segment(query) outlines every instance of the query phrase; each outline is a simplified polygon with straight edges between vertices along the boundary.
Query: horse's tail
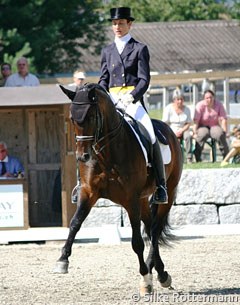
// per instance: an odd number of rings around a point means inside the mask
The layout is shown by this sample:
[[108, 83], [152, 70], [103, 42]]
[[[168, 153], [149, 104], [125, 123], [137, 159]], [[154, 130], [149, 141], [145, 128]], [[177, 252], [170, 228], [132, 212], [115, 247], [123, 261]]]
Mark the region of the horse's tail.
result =
[[169, 223], [168, 219], [168, 215], [166, 215], [161, 222], [159, 239], [159, 244], [162, 245], [164, 245], [171, 246], [171, 242], [176, 241], [177, 239], [177, 238], [173, 233], [173, 228]]
[[166, 213], [162, 213], [164, 214], [158, 212], [159, 205], [152, 203], [151, 208], [152, 218], [153, 222], [152, 220], [151, 234], [154, 234], [157, 239], [158, 237], [158, 241], [159, 245], [171, 246], [172, 242], [177, 240], [177, 237], [173, 234], [173, 230], [174, 230], [170, 224], [169, 223], [169, 211]]

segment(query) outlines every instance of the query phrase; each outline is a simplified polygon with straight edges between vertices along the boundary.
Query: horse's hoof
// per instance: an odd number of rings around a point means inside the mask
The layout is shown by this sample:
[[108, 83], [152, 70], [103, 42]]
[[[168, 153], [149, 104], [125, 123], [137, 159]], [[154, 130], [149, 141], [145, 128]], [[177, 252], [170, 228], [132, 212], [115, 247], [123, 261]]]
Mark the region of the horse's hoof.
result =
[[168, 276], [165, 282], [160, 282], [161, 286], [164, 288], [170, 288], [171, 289], [172, 285], [171, 287], [172, 282], [172, 279], [170, 275], [168, 273]]
[[57, 261], [54, 270], [53, 268], [53, 273], [57, 273], [64, 274], [68, 273], [68, 267], [69, 263], [67, 262]]
[[151, 294], [153, 291], [153, 287], [150, 285], [146, 286], [148, 287], [140, 287], [140, 296], [143, 297], [148, 294]]
[[153, 292], [152, 275], [153, 274], [148, 274], [144, 276], [143, 276], [140, 282], [140, 296], [143, 297], [147, 294], [149, 294]]

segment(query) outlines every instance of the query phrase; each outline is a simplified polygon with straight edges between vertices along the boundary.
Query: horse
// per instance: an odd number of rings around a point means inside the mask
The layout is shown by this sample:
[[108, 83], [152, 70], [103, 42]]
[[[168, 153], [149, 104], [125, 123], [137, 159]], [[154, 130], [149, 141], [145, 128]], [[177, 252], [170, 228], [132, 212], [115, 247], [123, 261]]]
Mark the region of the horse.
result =
[[[155, 129], [162, 127], [162, 133], [168, 141], [172, 155], [170, 163], [165, 165], [168, 195], [168, 204], [155, 204], [151, 202], [151, 197], [156, 187], [153, 169], [148, 166], [141, 147], [134, 133], [126, 120], [123, 112], [118, 111], [106, 90], [97, 84], [87, 83], [77, 92], [71, 91], [60, 85], [61, 88], [71, 101], [70, 111], [76, 139], [76, 157], [78, 161], [81, 182], [81, 186], [76, 211], [70, 223], [69, 234], [61, 253], [61, 257], [57, 260], [54, 272], [59, 273], [67, 273], [73, 243], [76, 235], [91, 209], [99, 198], [106, 198], [122, 206], [127, 212], [132, 229], [132, 236], [131, 241], [133, 250], [137, 255], [139, 263], [140, 281], [140, 295], [153, 291], [152, 276], [152, 270], [154, 266], [160, 283], [163, 287], [171, 287], [171, 276], [164, 269], [164, 264], [160, 256], [159, 249], [159, 243], [168, 243], [170, 235], [168, 216], [171, 207], [176, 197], [177, 187], [181, 176], [183, 163], [180, 144], [174, 133], [167, 124], [153, 119]], [[144, 259], [144, 248], [145, 244], [141, 230], [141, 222], [143, 222], [147, 236], [150, 241], [149, 253], [145, 263]]]

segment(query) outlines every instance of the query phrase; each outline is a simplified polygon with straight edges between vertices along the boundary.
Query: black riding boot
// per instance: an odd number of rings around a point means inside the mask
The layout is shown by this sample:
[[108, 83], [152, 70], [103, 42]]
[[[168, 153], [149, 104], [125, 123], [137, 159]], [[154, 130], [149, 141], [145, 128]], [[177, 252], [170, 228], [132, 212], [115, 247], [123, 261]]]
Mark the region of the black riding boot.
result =
[[156, 140], [156, 141], [153, 145], [153, 157], [152, 164], [154, 172], [157, 187], [152, 199], [155, 204], [167, 204], [168, 202], [168, 197], [166, 183], [165, 172], [165, 168], [163, 163], [162, 156], [159, 143], [158, 144], [158, 140]]

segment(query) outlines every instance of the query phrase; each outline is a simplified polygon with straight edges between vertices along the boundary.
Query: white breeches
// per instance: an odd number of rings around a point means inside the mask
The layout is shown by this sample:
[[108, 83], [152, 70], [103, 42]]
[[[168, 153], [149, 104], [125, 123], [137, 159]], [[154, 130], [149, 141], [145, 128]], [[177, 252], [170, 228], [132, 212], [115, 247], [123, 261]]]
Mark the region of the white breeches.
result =
[[111, 97], [113, 102], [114, 102], [116, 107], [123, 109], [128, 114], [135, 119], [144, 125], [144, 126], [147, 130], [150, 136], [152, 144], [153, 144], [156, 142], [156, 138], [151, 120], [148, 114], [142, 105], [140, 101], [135, 102], [137, 103], [131, 103], [125, 110], [125, 108], [119, 100], [119, 95], [116, 95], [110, 94]]
[[141, 123], [147, 130], [150, 136], [152, 144], [153, 144], [156, 142], [156, 138], [151, 120], [148, 114], [142, 105], [140, 101], [139, 101], [135, 103], [132, 103], [127, 107], [126, 112], [128, 114]]

